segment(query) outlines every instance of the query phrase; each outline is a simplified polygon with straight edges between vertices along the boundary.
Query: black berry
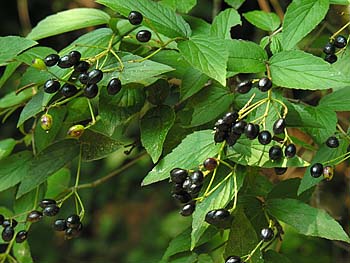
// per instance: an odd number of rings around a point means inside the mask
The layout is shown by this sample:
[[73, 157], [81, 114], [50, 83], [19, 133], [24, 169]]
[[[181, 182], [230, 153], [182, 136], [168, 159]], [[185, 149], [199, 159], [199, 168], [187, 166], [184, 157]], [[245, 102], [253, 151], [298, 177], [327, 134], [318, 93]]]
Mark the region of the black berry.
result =
[[65, 237], [66, 239], [70, 239], [78, 237], [81, 233], [83, 226], [81, 222], [78, 226], [79, 227], [73, 228], [67, 228], [65, 231]]
[[66, 220], [64, 219], [58, 219], [54, 221], [53, 226], [54, 230], [57, 231], [65, 231], [67, 229]]
[[43, 215], [51, 217], [56, 215], [58, 214], [60, 209], [57, 205], [53, 204], [51, 205], [46, 206], [43, 210]]
[[272, 138], [271, 133], [269, 131], [265, 130], [263, 131], [261, 131], [258, 136], [258, 140], [260, 144], [265, 145], [269, 144], [271, 142]]
[[274, 233], [272, 229], [270, 228], [264, 228], [263, 230], [262, 228], [260, 235], [261, 235], [261, 239], [266, 242], [267, 241], [273, 240], [271, 239], [274, 237]]
[[27, 216], [26, 220], [27, 222], [31, 222], [32, 223], [37, 222], [41, 220], [43, 216], [42, 212], [35, 210], [31, 211]]
[[207, 213], [205, 217], [205, 221], [210, 224], [215, 226], [219, 228], [229, 228], [231, 225], [231, 221], [232, 219], [229, 211], [225, 209], [215, 209], [217, 210], [212, 210]]
[[182, 184], [186, 179], [188, 175], [188, 171], [180, 168], [175, 168], [170, 171], [170, 175], [171, 181], [176, 183], [180, 183]]
[[237, 88], [236, 86], [236, 91], [239, 93], [243, 94], [247, 93], [251, 90], [252, 86], [252, 81], [250, 80], [246, 81], [244, 81], [238, 84]]
[[241, 120], [237, 122], [232, 125], [232, 132], [239, 134], [243, 134], [245, 130], [245, 128], [247, 124], [244, 120]]
[[94, 69], [88, 73], [88, 82], [89, 84], [93, 84], [97, 83], [102, 80], [103, 76], [103, 72], [101, 70], [97, 69]]
[[28, 236], [28, 232], [24, 230], [20, 230], [22, 231], [19, 231], [16, 235], [15, 239], [16, 243], [20, 243], [24, 242], [27, 238]]
[[194, 212], [195, 208], [195, 204], [194, 202], [190, 202], [190, 203], [184, 205], [181, 210], [180, 213], [183, 216], [189, 216]]
[[2, 225], [5, 219], [3, 215], [1, 213], [0, 215], [0, 225]]
[[71, 61], [69, 56], [67, 55], [64, 56], [59, 59], [59, 60], [57, 65], [61, 68], [69, 68], [75, 65], [71, 62]]
[[128, 18], [129, 22], [133, 25], [137, 25], [141, 24], [143, 19], [143, 15], [140, 12], [136, 11], [131, 11], [128, 16]]
[[140, 42], [147, 42], [151, 39], [151, 35], [152, 35], [150, 31], [146, 30], [140, 30], [136, 35], [136, 39]]
[[326, 142], [326, 145], [330, 148], [335, 148], [339, 147], [339, 141], [337, 137], [333, 136], [332, 136], [328, 138]]
[[197, 197], [202, 187], [202, 184], [199, 184], [193, 183], [188, 186], [190, 187], [187, 187], [186, 191], [187, 189], [187, 191], [191, 196], [192, 197]]
[[214, 170], [217, 166], [217, 160], [214, 158], [207, 158], [203, 163], [203, 165], [205, 169], [210, 171]]
[[282, 158], [283, 154], [282, 148], [280, 146], [276, 145], [274, 146], [272, 146], [269, 150], [269, 158], [274, 161], [280, 160]]
[[192, 200], [192, 196], [188, 193], [184, 191], [183, 192], [177, 193], [172, 195], [172, 197], [181, 203], [187, 203]]
[[225, 141], [226, 136], [226, 132], [220, 131], [221, 130], [216, 130], [214, 136], [214, 140], [216, 143], [220, 143], [224, 141]]
[[83, 84], [87, 84], [88, 82], [88, 74], [84, 72], [84, 73], [79, 74], [78, 78], [81, 83]]
[[44, 60], [44, 62], [47, 67], [51, 67], [57, 64], [60, 58], [59, 55], [55, 54], [51, 54], [47, 56], [46, 56]]
[[2, 225], [4, 228], [10, 226], [14, 228], [18, 225], [18, 224], [17, 220], [13, 219], [5, 219], [2, 224]]
[[327, 43], [324, 47], [323, 52], [326, 54], [334, 54], [335, 52], [335, 46], [331, 43]]
[[238, 256], [228, 256], [230, 257], [226, 258], [225, 263], [242, 263], [241, 258]]
[[89, 98], [90, 99], [91, 99], [97, 96], [98, 92], [98, 88], [97, 84], [90, 84], [86, 86], [83, 91], [85, 97]]
[[284, 152], [284, 153], [287, 158], [291, 158], [295, 156], [296, 154], [296, 147], [295, 145], [291, 143], [292, 144], [288, 144], [285, 149]]
[[84, 61], [80, 61], [74, 66], [74, 70], [77, 72], [81, 72], [80, 73], [86, 72], [89, 69], [90, 65], [88, 62]]
[[312, 177], [316, 178], [320, 177], [323, 173], [323, 165], [320, 163], [317, 163], [313, 164], [310, 168], [310, 173]]
[[203, 173], [201, 171], [197, 170], [198, 171], [195, 171], [189, 175], [189, 178], [193, 184], [201, 185], [203, 183], [204, 177]]
[[188, 178], [183, 182], [182, 187], [186, 192], [189, 192], [189, 189], [192, 184], [191, 180]]
[[230, 132], [227, 136], [226, 139], [226, 143], [227, 141], [228, 146], [233, 146], [237, 141], [240, 137], [241, 135], [234, 132]]
[[63, 85], [60, 91], [61, 94], [65, 97], [71, 97], [75, 95], [78, 91], [76, 87], [76, 86], [69, 84], [68, 85], [67, 83]]
[[77, 228], [79, 226], [80, 222], [80, 218], [77, 214], [73, 214], [71, 215], [66, 218], [66, 226], [69, 228]]
[[172, 192], [173, 194], [177, 194], [182, 192], [184, 191], [183, 186], [183, 184], [181, 183], [174, 183], [172, 188]]
[[237, 119], [238, 117], [238, 113], [234, 111], [235, 112], [230, 112], [226, 113], [224, 117], [222, 118], [223, 122], [229, 125], [229, 126], [233, 124]]
[[327, 54], [324, 59], [326, 61], [330, 63], [331, 64], [335, 63], [337, 60], [337, 56], [334, 54]]
[[121, 82], [119, 78], [112, 78], [109, 82], [107, 86], [107, 93], [110, 95], [114, 95], [116, 94], [121, 90], [122, 86]]
[[277, 175], [281, 175], [285, 173], [286, 172], [288, 168], [286, 167], [275, 167], [274, 170]]
[[215, 126], [216, 130], [222, 131], [223, 132], [227, 132], [230, 128], [231, 125], [223, 120], [224, 119], [221, 119], [217, 120], [217, 121], [214, 126]]
[[44, 208], [48, 206], [49, 205], [56, 205], [56, 201], [52, 199], [44, 199], [40, 201], [39, 206], [42, 208]]
[[279, 134], [283, 133], [285, 128], [286, 128], [286, 122], [284, 118], [279, 118], [281, 119], [276, 120], [273, 126], [273, 130], [274, 134]]
[[81, 57], [81, 53], [78, 51], [71, 51], [68, 55], [70, 63], [73, 65], [77, 65], [79, 62]]
[[57, 92], [60, 88], [60, 84], [57, 80], [53, 79], [50, 79], [46, 81], [44, 85], [44, 92], [49, 93], [53, 93]]
[[344, 48], [347, 44], [347, 40], [344, 36], [340, 35], [339, 35], [335, 38], [334, 42], [334, 46], [338, 48]]
[[248, 139], [254, 139], [258, 136], [259, 132], [259, 126], [251, 123], [248, 123], [245, 128], [244, 133]]
[[265, 92], [271, 89], [272, 85], [272, 81], [268, 78], [266, 77], [264, 77], [260, 79], [258, 83], [258, 89], [263, 92]]
[[2, 237], [3, 241], [8, 242], [12, 240], [14, 236], [14, 228], [11, 226], [8, 226], [4, 227], [4, 228], [2, 232]]

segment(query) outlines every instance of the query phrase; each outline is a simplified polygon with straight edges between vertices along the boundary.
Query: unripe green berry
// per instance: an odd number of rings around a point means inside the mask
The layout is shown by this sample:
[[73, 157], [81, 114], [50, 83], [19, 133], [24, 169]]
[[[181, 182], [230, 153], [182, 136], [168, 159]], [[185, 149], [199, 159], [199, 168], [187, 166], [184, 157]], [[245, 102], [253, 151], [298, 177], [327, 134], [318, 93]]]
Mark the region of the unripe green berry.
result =
[[85, 127], [82, 125], [75, 125], [71, 127], [70, 127], [67, 133], [68, 136], [72, 138], [78, 138], [83, 134]]
[[43, 130], [47, 131], [51, 129], [53, 123], [53, 119], [51, 115], [46, 113], [47, 114], [42, 115], [40, 119], [40, 125]]
[[35, 58], [32, 62], [32, 66], [37, 69], [42, 70], [46, 70], [47, 68], [43, 60], [39, 58]]

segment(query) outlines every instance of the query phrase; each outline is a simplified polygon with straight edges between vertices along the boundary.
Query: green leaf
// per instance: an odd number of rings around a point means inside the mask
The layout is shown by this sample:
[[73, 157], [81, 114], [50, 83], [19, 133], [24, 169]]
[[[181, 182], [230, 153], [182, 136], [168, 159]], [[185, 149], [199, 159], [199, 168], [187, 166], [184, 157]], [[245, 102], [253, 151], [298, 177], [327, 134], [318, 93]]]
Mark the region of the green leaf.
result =
[[284, 255], [276, 252], [277, 251], [271, 250], [269, 250], [265, 252], [263, 258], [265, 263], [291, 263], [293, 262]]
[[83, 28], [105, 24], [109, 23], [110, 17], [107, 13], [100, 10], [91, 8], [77, 8], [60, 12], [56, 14], [47, 17], [36, 25], [28, 35], [27, 38], [37, 40], [67, 32]]
[[267, 168], [280, 167], [304, 167], [309, 165], [309, 163], [297, 156], [290, 158], [284, 158], [279, 161], [274, 161], [270, 160], [269, 155], [269, 150], [272, 145], [275, 145], [275, 142], [265, 146], [260, 144], [257, 139], [253, 140], [250, 140], [246, 138], [240, 138], [237, 142], [233, 147], [228, 147], [227, 154], [227, 158], [239, 164], [244, 165], [254, 166]]
[[96, 133], [89, 130], [86, 130], [80, 138], [80, 140], [82, 148], [82, 157], [84, 161], [91, 161], [101, 159], [105, 157], [119, 149], [121, 147], [121, 143], [106, 136], [99, 133]]
[[144, 19], [142, 24], [146, 26], [150, 23], [155, 30], [164, 35], [172, 38], [177, 37], [189, 37], [191, 34], [191, 30], [189, 26], [181, 16], [176, 14], [172, 9], [161, 4], [150, 0], [97, 0], [97, 2], [106, 6], [107, 6], [113, 10], [119, 12], [123, 15], [127, 17], [131, 10], [142, 12]]
[[346, 233], [342, 228], [339, 223], [324, 211], [319, 209], [314, 208], [306, 204], [294, 199], [273, 199], [267, 201], [266, 206], [268, 212], [279, 220], [293, 227], [301, 234], [309, 236], [314, 236], [326, 238], [326, 239], [344, 241], [350, 243], [350, 239]]
[[4, 97], [0, 99], [0, 109], [3, 109], [15, 106], [20, 104], [26, 101], [32, 97], [33, 96], [32, 91], [31, 89], [26, 89], [18, 94], [17, 95], [15, 91], [13, 92], [7, 93]]
[[266, 71], [266, 67], [265, 63], [268, 59], [265, 50], [258, 45], [253, 42], [241, 40], [230, 40], [225, 43], [228, 49], [229, 54], [228, 61], [227, 70], [230, 71], [240, 73], [253, 73], [264, 72]]
[[323, 19], [327, 13], [329, 6], [329, 0], [294, 0], [288, 7], [284, 18], [283, 25], [283, 39], [282, 41], [284, 49], [287, 50], [294, 48], [296, 44], [315, 28]]
[[153, 162], [156, 163], [161, 155], [163, 148], [163, 144], [170, 129], [173, 125], [175, 120], [175, 115], [174, 111], [171, 107], [164, 105], [152, 108], [142, 117], [141, 122], [141, 140], [142, 144], [146, 149], [152, 158]]
[[21, 64], [22, 63], [16, 62], [12, 62], [7, 65], [3, 74], [0, 78], [0, 88], [3, 87], [3, 86], [16, 70]]
[[[246, 255], [250, 253], [256, 246], [259, 241], [257, 237], [256, 233], [252, 225], [247, 217], [241, 209], [238, 209], [234, 214], [234, 222], [232, 225], [229, 236], [224, 255], [227, 257], [233, 255]], [[251, 262], [258, 263], [263, 263], [261, 251], [258, 249], [251, 258]]]
[[58, 195], [64, 192], [68, 187], [70, 182], [71, 174], [70, 170], [66, 168], [62, 168], [49, 177], [47, 181], [47, 188], [46, 192], [45, 197], [46, 198], [56, 199]]
[[236, 9], [240, 8], [241, 6], [245, 1], [246, 0], [224, 0], [225, 2], [226, 3]]
[[209, 80], [209, 77], [198, 70], [191, 67], [187, 69], [187, 71], [183, 76], [181, 81], [180, 92], [180, 96], [181, 100], [185, 100], [192, 96], [201, 90]]
[[35, 156], [31, 163], [30, 168], [27, 174], [22, 181], [17, 194], [17, 198], [30, 191], [35, 188], [46, 180], [50, 176], [63, 167], [68, 163], [78, 156], [79, 152], [79, 145], [76, 140], [68, 139], [70, 140], [64, 140], [51, 145]]
[[30, 248], [28, 242], [29, 241], [26, 241], [22, 243], [16, 243], [16, 241], [13, 245], [13, 250], [14, 256], [18, 262], [34, 263], [32, 262], [34, 262], [32, 257], [31, 254]]
[[320, 128], [323, 126], [314, 118], [314, 114], [317, 114], [317, 107], [312, 106], [304, 104], [291, 103], [287, 100], [283, 99], [284, 102], [288, 108], [288, 113], [286, 117], [286, 123], [287, 121], [289, 127], [310, 128]]
[[321, 98], [321, 99], [319, 103], [320, 108], [322, 107], [326, 107], [334, 111], [350, 111], [350, 94], [349, 89], [350, 87], [345, 87], [345, 88], [338, 90], [327, 95]]
[[15, 57], [21, 52], [29, 48], [38, 44], [37, 42], [26, 38], [24, 38], [17, 36], [8, 36], [4, 37], [0, 37], [0, 48], [3, 52], [0, 53], [0, 66], [6, 65], [7, 64]]
[[271, 49], [272, 54], [276, 54], [282, 51], [283, 49], [281, 41], [282, 41], [282, 33], [279, 33], [271, 37], [270, 49]]
[[256, 10], [255, 11], [251, 11], [244, 14], [243, 15], [248, 21], [249, 22], [254, 25], [254, 26], [266, 31], [270, 31], [270, 32], [274, 31], [280, 26], [281, 22], [278, 16], [274, 13], [268, 13], [264, 11]]
[[226, 85], [226, 73], [227, 51], [224, 45], [223, 41], [216, 38], [205, 36], [195, 36], [186, 41], [183, 41], [178, 44], [178, 47], [181, 53], [188, 62], [195, 68], [199, 70], [210, 77], [216, 80], [225, 87]]
[[192, 35], [208, 35], [210, 34], [211, 24], [210, 24], [203, 19], [199, 18], [194, 16], [184, 15], [184, 19], [189, 23], [192, 31]]
[[330, 0], [330, 4], [344, 5], [348, 5], [350, 4], [350, 0]]
[[21, 126], [25, 121], [34, 116], [40, 112], [43, 111], [46, 103], [45, 95], [43, 91], [42, 90], [33, 96], [33, 97], [26, 105], [23, 109], [20, 115], [17, 125], [17, 127]]
[[[195, 132], [189, 135], [169, 154], [162, 159], [143, 180], [142, 185], [146, 185], [160, 181], [169, 178], [169, 173], [173, 168], [177, 167], [181, 167], [187, 169], [191, 168], [196, 167], [204, 161], [209, 156], [213, 157], [216, 156], [220, 147], [220, 144], [215, 145], [213, 138], [212, 130], [204, 130]], [[193, 150], [195, 146], [195, 152]]]
[[230, 34], [231, 27], [238, 25], [242, 25], [241, 20], [239, 13], [234, 9], [232, 7], [221, 12], [215, 17], [211, 26], [211, 36], [221, 39], [231, 39], [231, 32]]
[[296, 51], [285, 51], [275, 54], [270, 60], [270, 66], [272, 81], [276, 85], [288, 88], [311, 90], [318, 90], [348, 86], [349, 86], [350, 82], [341, 72], [337, 71], [328, 63], [321, 58], [312, 55], [304, 52], [294, 50]]
[[198, 263], [214, 263], [213, 259], [212, 258], [212, 257], [207, 254], [202, 254], [198, 256]]
[[177, 11], [181, 13], [187, 13], [197, 4], [197, 0], [162, 0], [161, 3], [171, 8], [175, 11]]
[[0, 178], [1, 182], [0, 187], [0, 191], [5, 190], [17, 184], [27, 175], [30, 165], [32, 158], [32, 154], [28, 151], [23, 151], [12, 155], [0, 161]]
[[12, 139], [13, 138], [9, 138], [0, 141], [0, 160], [5, 158], [6, 157], [10, 155], [14, 148], [16, 144], [16, 140]]

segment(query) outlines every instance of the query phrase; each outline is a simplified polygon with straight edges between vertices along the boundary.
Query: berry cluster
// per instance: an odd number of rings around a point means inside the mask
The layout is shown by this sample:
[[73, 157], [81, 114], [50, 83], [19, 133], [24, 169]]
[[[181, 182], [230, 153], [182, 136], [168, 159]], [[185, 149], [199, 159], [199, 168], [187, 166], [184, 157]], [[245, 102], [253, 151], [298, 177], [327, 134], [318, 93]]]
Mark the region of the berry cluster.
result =
[[323, 175], [326, 180], [329, 181], [333, 178], [334, 174], [334, 168], [331, 166], [323, 166], [323, 164], [319, 163], [314, 163], [310, 168], [310, 173], [312, 177], [317, 178], [318, 178]]
[[255, 82], [256, 83], [258, 84], [256, 86], [260, 91], [265, 92], [266, 92], [272, 88], [272, 81], [267, 77], [263, 77], [263, 78], [256, 80], [250, 80], [244, 81], [239, 83], [236, 88], [236, 92], [243, 94], [248, 93], [253, 87]]
[[26, 230], [21, 230], [17, 232], [16, 236], [15, 236], [15, 228], [18, 224], [18, 222], [14, 219], [9, 219], [5, 218], [1, 213], [0, 216], [0, 224], [3, 228], [3, 230], [1, 236], [3, 241], [5, 242], [9, 242], [15, 237], [15, 241], [16, 243], [20, 243], [24, 242], [27, 238], [28, 234]]
[[324, 59], [331, 64], [336, 62], [337, 60], [337, 56], [335, 53], [337, 48], [341, 49], [346, 47], [347, 43], [347, 39], [343, 36], [342, 35], [338, 35], [334, 40], [332, 40], [325, 45], [323, 51], [326, 55]]
[[[143, 16], [140, 12], [136, 11], [131, 11], [128, 16], [128, 18], [129, 22], [133, 25], [139, 25], [141, 24], [143, 20]], [[136, 35], [136, 39], [140, 42], [147, 42], [151, 39], [152, 35], [150, 31], [148, 30], [139, 30]]]

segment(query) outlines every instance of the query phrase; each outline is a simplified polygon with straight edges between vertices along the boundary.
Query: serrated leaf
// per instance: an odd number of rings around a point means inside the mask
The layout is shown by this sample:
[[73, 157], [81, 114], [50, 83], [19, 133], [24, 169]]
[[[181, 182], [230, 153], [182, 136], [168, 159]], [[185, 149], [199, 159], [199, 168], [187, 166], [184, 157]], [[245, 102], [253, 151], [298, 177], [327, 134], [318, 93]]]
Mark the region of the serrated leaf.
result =
[[105, 24], [109, 23], [110, 17], [107, 13], [100, 10], [91, 8], [77, 8], [60, 12], [56, 14], [47, 17], [36, 25], [28, 35], [27, 38], [37, 40], [67, 32], [83, 28]]
[[183, 76], [181, 81], [180, 92], [180, 96], [181, 100], [185, 100], [192, 96], [201, 90], [209, 80], [209, 77], [198, 70], [191, 67], [187, 69], [187, 71]]
[[138, 11], [142, 13], [145, 19], [143, 20], [142, 24], [146, 26], [150, 23], [151, 27], [155, 29], [160, 33], [171, 38], [176, 37], [189, 37], [191, 34], [191, 30], [189, 26], [181, 16], [176, 14], [172, 9], [161, 4], [150, 0], [98, 0], [97, 2], [106, 6], [107, 6], [113, 10], [119, 12], [123, 15], [127, 17], [130, 11]]
[[178, 43], [178, 47], [181, 53], [188, 62], [195, 68], [199, 70], [210, 77], [218, 81], [221, 85], [226, 86], [226, 73], [227, 51], [224, 45], [223, 46], [223, 41], [216, 38], [205, 36], [194, 36], [188, 40]]
[[288, 50], [294, 48], [296, 44], [315, 28], [324, 18], [327, 13], [329, 6], [329, 0], [294, 0], [288, 7], [284, 18], [283, 25], [283, 38], [282, 43], [285, 50]]
[[0, 161], [0, 178], [1, 182], [0, 187], [0, 191], [5, 190], [17, 184], [27, 175], [30, 165], [32, 158], [32, 154], [28, 151], [22, 151], [24, 152], [19, 152], [8, 157]]
[[246, 1], [244, 0], [224, 0], [226, 3], [236, 9], [237, 9]]
[[0, 53], [0, 66], [6, 65], [7, 64], [15, 57], [21, 52], [39, 43], [30, 39], [25, 38], [17, 36], [7, 36], [5, 37], [0, 37], [0, 48], [3, 52]]
[[286, 124], [287, 122], [289, 127], [310, 128], [320, 128], [323, 126], [314, 118], [314, 114], [317, 114], [317, 107], [312, 106], [303, 104], [292, 103], [284, 99], [284, 102], [288, 108], [288, 113], [286, 117]]
[[23, 194], [27, 193], [42, 183], [50, 176], [63, 167], [68, 163], [78, 156], [80, 147], [76, 140], [71, 139], [67, 140], [60, 141], [49, 146], [37, 155], [34, 158], [31, 162], [29, 170], [25, 177], [23, 179], [18, 190], [17, 194], [17, 198], [21, 197]]
[[269, 13], [264, 11], [256, 10], [252, 11], [251, 11], [244, 14], [243, 15], [250, 23], [259, 28], [266, 31], [274, 31], [279, 27], [281, 22], [277, 14], [273, 13]]
[[161, 3], [171, 8], [175, 11], [177, 11], [181, 13], [186, 13], [190, 11], [197, 3], [197, 0], [162, 0]]
[[282, 51], [283, 49], [281, 41], [282, 41], [282, 34], [280, 33], [277, 34], [271, 37], [270, 49], [271, 49], [272, 54], [276, 54]]
[[[204, 130], [195, 132], [189, 135], [169, 154], [162, 159], [143, 180], [142, 185], [146, 185], [160, 181], [169, 178], [169, 173], [173, 168], [177, 167], [181, 167], [185, 169], [189, 169], [197, 166], [203, 162], [209, 156], [213, 157], [217, 155], [220, 146], [219, 144], [215, 145], [212, 132], [211, 130]], [[195, 146], [196, 151], [193, 151]]]
[[163, 144], [170, 129], [173, 125], [175, 120], [175, 112], [171, 107], [164, 105], [152, 108], [142, 117], [141, 122], [141, 140], [142, 144], [146, 149], [152, 158], [153, 162], [156, 163], [161, 155], [163, 148]]
[[273, 250], [269, 250], [265, 252], [263, 257], [265, 262], [266, 263], [292, 263], [292, 261], [290, 260], [284, 255]]
[[239, 14], [235, 9], [231, 8], [230, 8], [221, 12], [215, 17], [211, 26], [211, 31], [210, 29], [211, 36], [222, 39], [231, 39], [231, 32], [230, 34], [231, 27], [233, 27], [237, 25], [241, 25], [241, 18]]
[[208, 35], [210, 34], [211, 24], [210, 24], [203, 19], [199, 18], [194, 16], [184, 15], [184, 19], [189, 23], [192, 31], [192, 35]]
[[47, 183], [47, 187], [45, 195], [45, 198], [50, 198], [55, 200], [59, 194], [63, 193], [68, 187], [70, 182], [71, 174], [70, 170], [66, 168], [62, 168], [48, 178]]
[[334, 69], [334, 67], [322, 59], [301, 51], [293, 50], [295, 51], [285, 51], [275, 54], [270, 60], [271, 77], [274, 84], [282, 87], [299, 89], [312, 90], [319, 90], [333, 88], [338, 88], [346, 86], [349, 86], [350, 82], [342, 73]]
[[349, 91], [350, 87], [346, 87], [344, 88], [336, 91], [326, 95], [327, 96], [322, 97], [319, 103], [320, 108], [321, 107], [325, 107], [324, 106], [334, 111], [350, 111], [350, 93]]
[[[238, 209], [234, 214], [234, 222], [232, 225], [229, 236], [225, 251], [225, 257], [233, 255], [246, 255], [250, 253], [256, 246], [258, 242], [258, 239], [255, 231], [252, 225], [247, 217], [241, 209]], [[258, 263], [263, 263], [262, 255], [260, 250], [258, 249], [251, 258], [251, 262]]]
[[231, 41], [226, 41], [226, 45], [229, 53], [228, 57], [228, 61], [227, 70], [230, 71], [240, 73], [251, 73], [266, 72], [266, 67], [267, 55], [264, 49], [263, 49], [258, 45], [253, 42], [241, 40], [229, 40]]
[[324, 211], [319, 209], [314, 208], [306, 204], [294, 199], [272, 199], [267, 201], [266, 208], [268, 212], [279, 220], [293, 227], [301, 234], [309, 236], [313, 236], [327, 238], [325, 239], [344, 241], [350, 243], [350, 239], [346, 233], [342, 228], [340, 224]]
[[9, 139], [0, 140], [0, 160], [5, 158], [5, 157], [9, 156], [17, 143], [16, 140], [15, 140], [11, 138], [7, 138]]

